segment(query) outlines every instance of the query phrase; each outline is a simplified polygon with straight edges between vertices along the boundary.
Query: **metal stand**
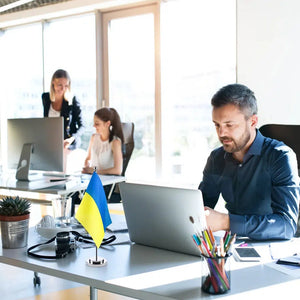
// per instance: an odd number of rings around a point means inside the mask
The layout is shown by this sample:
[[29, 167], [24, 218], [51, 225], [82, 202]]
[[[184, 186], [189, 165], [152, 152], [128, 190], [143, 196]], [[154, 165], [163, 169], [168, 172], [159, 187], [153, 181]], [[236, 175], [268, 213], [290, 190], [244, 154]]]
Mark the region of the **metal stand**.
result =
[[86, 261], [89, 266], [99, 267], [102, 266], [106, 265], [107, 261], [106, 259], [101, 257], [102, 258], [98, 258], [98, 249], [96, 245], [95, 246], [96, 250], [96, 254], [95, 259], [91, 258]]

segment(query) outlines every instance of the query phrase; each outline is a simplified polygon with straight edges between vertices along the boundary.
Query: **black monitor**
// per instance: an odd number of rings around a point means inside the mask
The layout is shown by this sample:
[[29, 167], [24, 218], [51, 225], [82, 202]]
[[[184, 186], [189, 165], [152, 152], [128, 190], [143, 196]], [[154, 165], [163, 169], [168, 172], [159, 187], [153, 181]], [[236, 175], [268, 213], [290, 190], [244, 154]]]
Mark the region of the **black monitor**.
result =
[[63, 143], [64, 138], [63, 123], [63, 117], [58, 117], [56, 118], [38, 118], [8, 119], [7, 122], [7, 166], [11, 169], [16, 169], [16, 178], [19, 180], [30, 180], [30, 175], [41, 174], [34, 172], [29, 172], [30, 170], [39, 171], [52, 171], [63, 172], [64, 166]]

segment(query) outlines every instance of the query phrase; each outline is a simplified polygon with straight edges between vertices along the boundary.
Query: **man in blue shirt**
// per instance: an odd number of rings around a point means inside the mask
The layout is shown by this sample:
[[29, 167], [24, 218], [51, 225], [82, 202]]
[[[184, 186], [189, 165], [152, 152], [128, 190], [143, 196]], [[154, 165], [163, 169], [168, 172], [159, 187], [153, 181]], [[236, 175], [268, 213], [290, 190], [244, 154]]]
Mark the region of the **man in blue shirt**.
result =
[[[212, 151], [207, 161], [199, 188], [202, 192], [206, 211], [207, 224], [213, 231], [224, 230], [230, 230], [240, 236], [246, 236], [250, 238], [259, 240], [266, 239], [291, 239], [296, 232], [299, 207], [299, 181], [296, 156], [292, 150], [283, 143], [276, 140], [264, 137], [256, 128], [258, 121], [256, 99], [253, 92], [245, 86], [240, 84], [231, 84], [220, 89], [213, 97], [211, 101], [212, 107], [212, 118], [222, 147]], [[219, 212], [213, 209], [218, 201], [220, 193], [225, 201], [228, 214]]]

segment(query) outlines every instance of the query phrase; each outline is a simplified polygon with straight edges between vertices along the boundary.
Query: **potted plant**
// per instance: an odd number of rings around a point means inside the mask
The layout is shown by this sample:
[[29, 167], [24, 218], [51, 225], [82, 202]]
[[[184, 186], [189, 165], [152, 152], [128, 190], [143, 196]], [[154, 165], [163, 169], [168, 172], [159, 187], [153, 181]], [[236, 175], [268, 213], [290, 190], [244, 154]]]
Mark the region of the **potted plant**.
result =
[[28, 234], [29, 223], [30, 209], [31, 203], [26, 199], [18, 197], [12, 197], [8, 196], [0, 200], [0, 218], [1, 228], [2, 248], [19, 248], [27, 246]]

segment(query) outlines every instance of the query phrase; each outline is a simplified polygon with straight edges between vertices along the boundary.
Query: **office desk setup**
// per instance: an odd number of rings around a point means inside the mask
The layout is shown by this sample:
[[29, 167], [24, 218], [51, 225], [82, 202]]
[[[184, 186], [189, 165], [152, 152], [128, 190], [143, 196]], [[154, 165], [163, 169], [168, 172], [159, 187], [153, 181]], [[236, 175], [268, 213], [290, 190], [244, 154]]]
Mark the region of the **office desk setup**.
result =
[[[292, 275], [277, 268], [270, 255], [270, 242], [254, 244], [262, 256], [263, 262], [236, 262], [234, 257], [230, 257], [231, 279], [231, 290], [225, 294], [216, 296], [209, 295], [201, 291], [201, 275], [202, 269], [200, 257], [178, 253], [171, 251], [124, 242], [123, 233], [117, 233], [117, 239], [114, 244], [101, 247], [98, 251], [98, 256], [107, 259], [107, 264], [100, 267], [92, 267], [87, 265], [86, 261], [95, 255], [95, 248], [79, 248], [74, 252], [61, 259], [53, 260], [44, 260], [27, 256], [26, 248], [14, 249], [4, 249], [0, 245], [0, 262], [6, 264], [72, 281], [90, 286], [90, 299], [97, 300], [97, 289], [127, 296], [138, 299], [195, 299], [210, 298], [215, 299], [219, 298], [226, 299], [252, 299], [264, 295], [268, 297], [295, 297], [299, 289], [300, 279], [300, 267], [294, 267], [296, 273]], [[41, 238], [31, 227], [28, 242], [28, 247], [41, 242]], [[47, 251], [54, 251], [50, 245]], [[285, 244], [288, 248], [290, 244]]]
[[[95, 257], [95, 247], [79, 247], [72, 253], [61, 259], [51, 260], [35, 258], [27, 255], [27, 248], [11, 249], [3, 249], [0, 242], [0, 262], [9, 265], [68, 280], [85, 285], [90, 286], [90, 300], [96, 300], [98, 296], [97, 289], [138, 299], [202, 299], [206, 298], [215, 299], [219, 298], [226, 299], [252, 299], [264, 295], [268, 297], [295, 297], [299, 289], [300, 281], [300, 267], [278, 265], [274, 262], [278, 259], [286, 256], [281, 254], [275, 258], [274, 249], [293, 248], [293, 251], [300, 252], [300, 244], [298, 239], [290, 241], [257, 243], [248, 241], [261, 253], [262, 261], [258, 262], [237, 262], [232, 255], [228, 260], [230, 267], [230, 276], [231, 288], [227, 293], [220, 295], [211, 295], [201, 291], [201, 281], [203, 266], [200, 257], [136, 244], [129, 242], [128, 233], [115, 232], [117, 239], [111, 244], [101, 247], [98, 251], [98, 256], [107, 259], [107, 264], [97, 267], [87, 265], [87, 260]], [[86, 188], [89, 180], [83, 183], [80, 177], [73, 181], [72, 186], [61, 186], [61, 182], [57, 185], [34, 189], [30, 186], [21, 187], [14, 182], [6, 182], [0, 186], [3, 190], [39, 193], [40, 192], [64, 198], [68, 194]], [[29, 231], [28, 247], [47, 241], [39, 235], [33, 227]], [[121, 181], [125, 179], [121, 177], [115, 178], [110, 176], [101, 178], [103, 184], [109, 184], [115, 179]], [[47, 245], [45, 254], [54, 253], [54, 243]], [[237, 240], [236, 245], [242, 242]]]

